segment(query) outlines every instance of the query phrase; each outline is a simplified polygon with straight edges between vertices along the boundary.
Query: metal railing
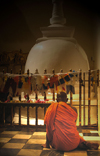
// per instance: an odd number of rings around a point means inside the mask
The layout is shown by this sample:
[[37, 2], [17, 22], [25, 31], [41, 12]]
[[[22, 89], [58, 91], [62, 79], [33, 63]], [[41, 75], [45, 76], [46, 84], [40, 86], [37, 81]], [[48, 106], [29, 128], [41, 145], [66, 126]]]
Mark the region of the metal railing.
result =
[[[79, 109], [79, 127], [88, 128], [93, 128], [97, 129], [98, 127], [98, 97], [96, 98], [97, 104], [96, 103], [97, 119], [97, 123], [95, 125], [91, 125], [90, 119], [91, 109], [90, 110], [91, 106], [91, 95], [90, 97], [91, 89], [91, 75], [92, 71], [90, 69], [87, 74], [88, 74], [88, 79], [85, 79], [85, 74], [87, 73], [83, 72], [83, 74], [81, 70], [80, 69], [79, 76], [79, 107], [78, 105]], [[44, 109], [44, 116], [46, 112], [46, 110], [50, 105], [52, 103], [21, 103], [23, 102], [17, 103], [6, 103], [2, 102], [1, 104], [0, 102], [0, 108], [2, 111], [2, 117], [3, 123], [0, 125], [7, 125], [7, 123], [5, 121], [5, 115], [6, 117], [5, 108], [8, 107], [9, 107], [11, 112], [10, 113], [11, 122], [8, 124], [12, 125], [16, 125], [17, 124], [13, 123], [14, 110], [14, 108], [18, 107], [19, 109], [19, 121], [18, 125], [20, 126], [22, 125], [21, 122], [21, 108], [23, 107], [27, 107], [27, 125], [25, 126], [37, 126], [35, 127], [41, 126], [39, 125], [38, 124], [38, 108], [40, 107]], [[85, 125], [85, 118], [86, 114], [85, 110], [86, 106], [85, 101], [85, 85], [86, 81], [88, 84], [88, 106], [87, 104], [88, 108], [88, 125]], [[35, 125], [31, 125], [29, 124], [29, 120], [30, 116], [29, 107], [35, 107], [35, 118], [36, 120]], [[92, 81], [95, 82], [96, 86], [96, 91], [99, 84], [99, 70], [97, 70], [96, 73], [96, 79]], [[71, 92], [70, 93], [70, 104], [72, 107], [73, 103], [73, 96]], [[82, 107], [83, 109], [83, 125], [81, 124], [82, 120]], [[52, 98], [54, 100], [55, 100], [54, 96], [54, 92], [53, 91]], [[36, 99], [38, 99], [38, 96], [36, 92]], [[46, 99], [46, 95], [44, 95], [44, 99]], [[82, 98], [82, 90], [83, 92], [83, 99]], [[82, 99], [83, 101], [83, 103], [82, 104]], [[42, 125], [42, 126], [46, 126], [44, 125]]]

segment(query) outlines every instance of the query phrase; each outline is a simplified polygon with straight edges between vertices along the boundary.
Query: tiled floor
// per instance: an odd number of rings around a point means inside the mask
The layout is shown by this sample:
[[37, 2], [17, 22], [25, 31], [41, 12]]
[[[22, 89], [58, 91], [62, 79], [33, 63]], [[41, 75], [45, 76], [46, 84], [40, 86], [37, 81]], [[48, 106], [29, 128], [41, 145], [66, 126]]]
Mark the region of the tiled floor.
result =
[[[56, 151], [55, 149], [42, 148], [41, 145], [45, 143], [46, 135], [45, 129], [37, 129], [37, 130], [34, 128], [20, 128], [11, 127], [7, 128], [0, 128], [0, 156], [27, 156], [25, 155], [30, 156], [79, 156], [100, 156], [100, 150], [94, 150], [82, 151], [77, 149], [69, 152]], [[98, 142], [100, 146], [100, 136], [98, 135], [98, 131], [82, 130], [80, 131], [80, 135], [84, 137], [85, 139], [89, 141]]]

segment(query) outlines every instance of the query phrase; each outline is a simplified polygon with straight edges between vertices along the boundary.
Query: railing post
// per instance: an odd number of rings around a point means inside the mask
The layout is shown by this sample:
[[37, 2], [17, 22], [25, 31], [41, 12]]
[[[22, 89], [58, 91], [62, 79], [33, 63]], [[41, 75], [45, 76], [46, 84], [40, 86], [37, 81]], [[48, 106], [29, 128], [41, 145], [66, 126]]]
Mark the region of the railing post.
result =
[[29, 68], [27, 71], [27, 75], [29, 78]]
[[72, 108], [72, 92], [70, 90], [70, 104]]
[[29, 106], [27, 106], [27, 126], [29, 126]]
[[84, 82], [83, 89], [83, 118], [84, 116], [83, 120], [83, 124], [85, 125], [85, 71], [83, 74], [83, 84]]
[[[21, 101], [21, 92], [19, 96], [19, 101]], [[22, 72], [20, 68], [19, 73], [19, 75], [21, 75], [21, 71]], [[21, 76], [19, 76], [19, 80], [21, 80]]]
[[20, 68], [19, 71], [20, 76], [22, 72]]
[[91, 71], [89, 69], [88, 76], [88, 125], [90, 125], [90, 99], [91, 101], [90, 96], [90, 90], [91, 84], [90, 86], [91, 80]]
[[[72, 107], [72, 98], [73, 100], [72, 96], [73, 94], [72, 93], [72, 89], [70, 87], [70, 104]], [[72, 73], [72, 69], [71, 69], [68, 71]]]
[[12, 68], [10, 73], [12, 74]]
[[[38, 84], [36, 84], [35, 95], [35, 99], [38, 100], [38, 93], [37, 95], [38, 88]], [[36, 69], [35, 74], [39, 74], [38, 69]]]
[[80, 69], [79, 76], [79, 126], [81, 126], [81, 86], [82, 74]]
[[[55, 90], [55, 85], [54, 83], [53, 95], [53, 101], [55, 101], [55, 93], [54, 88]], [[53, 68], [52, 73], [53, 71], [53, 77], [55, 74], [55, 70]]]
[[53, 89], [53, 101], [55, 101], [55, 91]]
[[46, 99], [46, 92], [44, 90], [44, 102]]
[[[99, 70], [97, 70], [97, 93], [98, 93], [99, 81]], [[98, 94], [97, 96], [97, 128], [98, 126]]]
[[4, 75], [5, 70], [4, 72], [4, 68], [3, 71], [2, 71]]
[[19, 125], [21, 125], [21, 106], [19, 106]]
[[44, 107], [44, 117], [46, 112], [46, 107]]
[[[46, 100], [46, 91], [44, 91], [44, 100]], [[44, 73], [45, 74], [47, 74], [47, 70], [45, 68]]]
[[38, 124], [38, 107], [36, 105], [36, 128]]
[[5, 126], [5, 106], [3, 106], [3, 123]]
[[99, 70], [97, 70], [97, 86], [99, 86]]
[[13, 125], [13, 105], [11, 105], [11, 125]]
[[37, 83], [36, 85], [35, 96], [36, 101], [38, 99], [37, 90]]
[[21, 95], [19, 95], [19, 101], [21, 101]]

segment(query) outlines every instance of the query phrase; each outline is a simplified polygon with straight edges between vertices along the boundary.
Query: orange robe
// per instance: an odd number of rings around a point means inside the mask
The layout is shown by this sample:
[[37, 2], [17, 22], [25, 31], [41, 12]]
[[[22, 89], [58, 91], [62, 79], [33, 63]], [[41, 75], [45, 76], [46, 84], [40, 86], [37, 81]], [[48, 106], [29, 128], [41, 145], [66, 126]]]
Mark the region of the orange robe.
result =
[[63, 102], [58, 102], [60, 103], [54, 102], [48, 107], [48, 108], [46, 112], [45, 119], [44, 117], [44, 122], [46, 125], [46, 130], [48, 139], [51, 146], [58, 150], [67, 151], [73, 150], [73, 149], [77, 148], [80, 143], [84, 141], [85, 141], [80, 135], [79, 137], [79, 132], [77, 130], [76, 124], [75, 120], [77, 119], [77, 114], [70, 106]]

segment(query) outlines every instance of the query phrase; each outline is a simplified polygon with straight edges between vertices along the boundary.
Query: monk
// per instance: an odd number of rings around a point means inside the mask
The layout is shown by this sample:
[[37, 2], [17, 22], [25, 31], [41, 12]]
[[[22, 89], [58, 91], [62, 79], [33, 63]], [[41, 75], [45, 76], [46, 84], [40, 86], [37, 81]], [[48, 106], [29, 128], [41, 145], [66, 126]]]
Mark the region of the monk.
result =
[[86, 141], [80, 136], [76, 126], [77, 112], [76, 108], [72, 107], [69, 106], [66, 102], [67, 100], [66, 93], [62, 92], [59, 94], [57, 94], [57, 102], [53, 102], [48, 108], [46, 112], [45, 119], [44, 117], [44, 122], [46, 125], [46, 131], [47, 135], [46, 140], [46, 144], [42, 145], [43, 147], [50, 148], [50, 145], [53, 149], [54, 148], [57, 150], [66, 151], [70, 151], [75, 149], [78, 148], [86, 150], [89, 149], [98, 149], [99, 145], [100, 144], [95, 143], [91, 143]]

